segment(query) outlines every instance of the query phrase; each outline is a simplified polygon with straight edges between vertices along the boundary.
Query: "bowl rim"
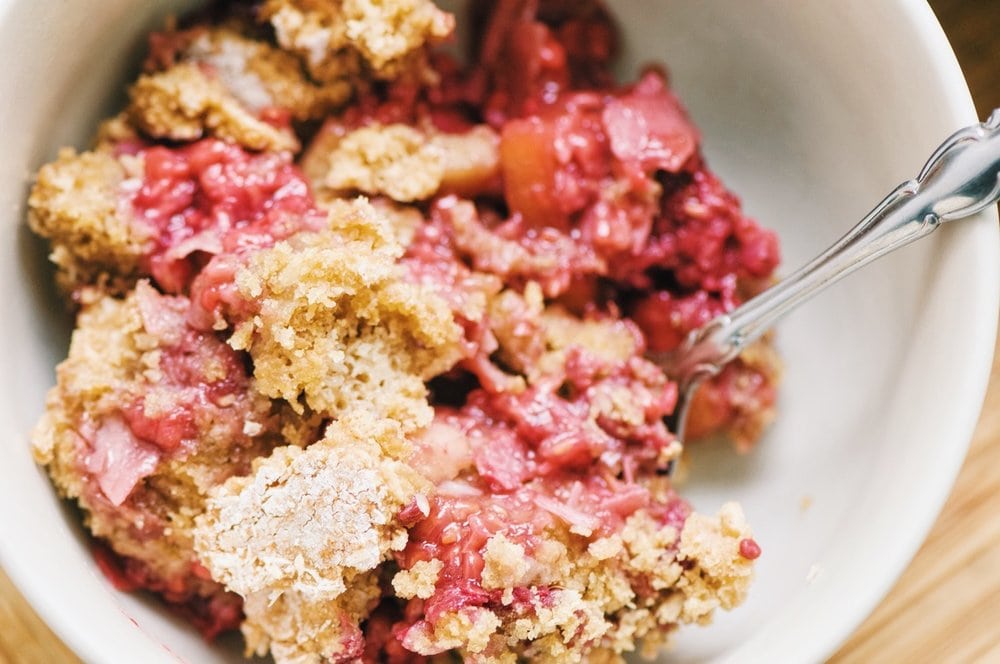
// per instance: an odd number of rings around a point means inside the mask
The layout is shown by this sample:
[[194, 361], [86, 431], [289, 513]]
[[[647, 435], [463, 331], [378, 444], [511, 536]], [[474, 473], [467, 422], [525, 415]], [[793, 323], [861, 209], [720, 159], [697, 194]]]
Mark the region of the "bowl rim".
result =
[[[937, 483], [926, 487], [934, 508], [923, 511], [918, 526], [911, 529], [886, 556], [884, 566], [892, 571], [870, 586], [864, 596], [856, 598], [857, 611], [844, 615], [839, 624], [829, 625], [798, 651], [804, 661], [822, 661], [834, 653], [867, 618], [892, 588], [918, 551], [936, 521], [961, 469], [979, 418], [989, 381], [1000, 313], [1000, 230], [996, 205], [979, 214], [981, 221], [976, 227], [975, 257], [991, 271], [981, 275], [981, 300], [967, 305], [983, 312], [983, 326], [966, 347], [967, 356], [982, 360], [968, 363], [962, 376], [963, 396], [968, 397], [951, 409], [951, 418], [956, 430], [955, 440], [940, 453]], [[961, 68], [945, 33], [927, 0], [892, 0], [887, 8], [909, 22], [922, 47], [930, 53], [935, 72], [942, 82], [942, 115], [951, 117], [956, 128], [979, 121], [976, 109]], [[57, 600], [33, 582], [29, 562], [18, 556], [7, 538], [0, 538], [0, 564], [13, 585], [42, 620], [72, 652], [85, 661], [101, 663], [109, 647], [59, 608]], [[16, 0], [0, 0], [0, 24], [6, 20]], [[724, 657], [723, 661], [745, 661], [738, 651]], [[166, 657], [176, 659], [169, 651]]]

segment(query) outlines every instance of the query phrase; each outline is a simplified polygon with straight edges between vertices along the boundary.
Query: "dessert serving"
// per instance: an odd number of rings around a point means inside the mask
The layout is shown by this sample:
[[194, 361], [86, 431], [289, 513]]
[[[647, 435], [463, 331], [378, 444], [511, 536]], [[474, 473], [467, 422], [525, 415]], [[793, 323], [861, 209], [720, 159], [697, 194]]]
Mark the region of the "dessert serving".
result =
[[[624, 85], [609, 70], [618, 47], [613, 18], [597, 0], [503, 0], [471, 3], [465, 61], [439, 48], [454, 40], [457, 19], [426, 0], [270, 0], [216, 5], [150, 35], [147, 57], [123, 112], [103, 123], [89, 152], [67, 149], [39, 171], [29, 199], [31, 229], [49, 240], [58, 283], [77, 315], [71, 346], [31, 442], [59, 492], [79, 504], [100, 567], [119, 589], [151, 591], [208, 637], [239, 628], [249, 654], [272, 655], [277, 662], [616, 661], [632, 650], [655, 655], [680, 624], [701, 623], [744, 600], [760, 549], [735, 502], [713, 515], [697, 514], [675, 491], [668, 471], [682, 448], [664, 422], [676, 406], [677, 388], [644, 354], [673, 350], [688, 332], [768, 286], [778, 261], [777, 237], [747, 216], [701, 155], [698, 131], [655, 64]], [[767, 339], [755, 345], [699, 390], [689, 415], [688, 438], [725, 435], [746, 451], [773, 417], [780, 362]]]

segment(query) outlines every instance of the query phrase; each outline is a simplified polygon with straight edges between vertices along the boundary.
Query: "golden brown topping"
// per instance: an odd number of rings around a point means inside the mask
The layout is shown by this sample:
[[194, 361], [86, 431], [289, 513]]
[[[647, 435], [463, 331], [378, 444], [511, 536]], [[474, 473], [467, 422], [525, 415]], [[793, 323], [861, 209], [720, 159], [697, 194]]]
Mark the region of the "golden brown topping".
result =
[[279, 108], [289, 111], [294, 119], [301, 121], [320, 119], [346, 102], [351, 94], [350, 85], [345, 82], [318, 84], [309, 79], [297, 57], [262, 40], [248, 38], [235, 29], [223, 27], [195, 31], [193, 38], [180, 55], [183, 60], [193, 62], [209, 71], [253, 114], [258, 115], [264, 110]]
[[385, 126], [375, 125], [356, 130], [343, 138], [329, 157], [329, 170], [323, 180], [325, 186], [336, 191], [358, 191], [370, 194], [384, 194], [397, 201], [408, 202], [430, 198], [440, 187], [443, 175], [443, 160], [440, 151], [427, 141], [423, 133], [403, 124]]
[[449, 368], [458, 359], [460, 332], [446, 303], [427, 288], [405, 283], [402, 269], [394, 263], [403, 250], [392, 239], [386, 223], [367, 202], [344, 204], [331, 212], [331, 231], [300, 235], [254, 255], [236, 277], [240, 294], [258, 307], [258, 313], [237, 328], [230, 344], [249, 351], [254, 363], [258, 389], [270, 396], [287, 400], [297, 409], [304, 404], [319, 413], [338, 414], [356, 409], [394, 419], [406, 430], [415, 430], [429, 423], [432, 415], [423, 381]]
[[303, 170], [317, 189], [334, 195], [355, 191], [376, 195], [384, 195], [396, 201], [407, 202], [426, 200], [441, 192], [473, 196], [494, 189], [499, 177], [498, 138], [495, 131], [487, 126], [477, 126], [463, 133], [452, 134], [419, 130], [404, 124], [381, 125], [376, 123], [350, 132], [335, 121], [327, 124], [313, 140], [302, 159]]
[[452, 34], [455, 23], [453, 15], [440, 11], [430, 0], [268, 0], [264, 6], [264, 15], [274, 25], [279, 45], [300, 55], [315, 80], [333, 81], [358, 74], [362, 60], [371, 73], [382, 79], [394, 78], [422, 61], [424, 46], [440, 42]]
[[398, 597], [406, 599], [417, 597], [425, 600], [432, 595], [440, 572], [443, 567], [443, 563], [437, 559], [428, 561], [418, 561], [410, 569], [400, 571], [393, 577], [392, 585]]
[[280, 129], [257, 118], [229, 92], [222, 82], [208, 74], [196, 64], [180, 63], [163, 72], [141, 76], [130, 90], [131, 103], [128, 109], [129, 117], [141, 131], [155, 138], [179, 141], [192, 141], [209, 135], [240, 144], [253, 150], [298, 151], [298, 140], [290, 130]]
[[102, 283], [118, 293], [126, 290], [137, 276], [139, 259], [143, 254], [149, 238], [140, 226], [132, 222], [130, 213], [119, 192], [125, 180], [141, 177], [142, 166], [140, 159], [124, 157], [120, 159], [104, 152], [89, 152], [78, 154], [70, 149], [61, 151], [57, 160], [41, 168], [29, 199], [29, 224], [36, 233], [50, 240], [52, 247], [51, 259], [58, 267], [57, 279], [61, 287], [69, 291], [86, 284]]
[[246, 655], [266, 656], [270, 653], [277, 662], [284, 664], [320, 664], [327, 661], [356, 661], [357, 650], [361, 637], [359, 625], [377, 603], [381, 593], [377, 573], [350, 574], [344, 578], [348, 590], [334, 599], [317, 602], [308, 601], [293, 590], [277, 594], [262, 592], [244, 598], [243, 609], [246, 617], [241, 627], [246, 643]]
[[636, 331], [620, 319], [595, 317], [589, 319], [576, 317], [559, 305], [545, 305], [540, 287], [534, 282], [529, 282], [522, 293], [509, 289], [502, 292], [490, 301], [489, 314], [491, 328], [500, 345], [499, 353], [505, 364], [528, 379], [529, 383], [535, 382], [545, 375], [562, 371], [565, 365], [567, 352], [574, 347], [588, 352], [591, 356], [609, 363], [623, 362], [637, 353], [638, 337]]

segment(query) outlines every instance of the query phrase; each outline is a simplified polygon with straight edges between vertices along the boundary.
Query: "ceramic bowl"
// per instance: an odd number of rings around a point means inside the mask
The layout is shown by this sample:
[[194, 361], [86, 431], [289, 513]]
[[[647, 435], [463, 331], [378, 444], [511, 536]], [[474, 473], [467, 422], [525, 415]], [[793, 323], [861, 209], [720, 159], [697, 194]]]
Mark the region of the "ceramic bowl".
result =
[[[729, 498], [741, 500], [764, 551], [748, 603], [707, 627], [683, 631], [672, 661], [811, 662], [829, 655], [870, 612], [907, 564], [935, 519], [965, 454], [986, 385], [996, 331], [1000, 257], [996, 213], [957, 223], [849, 278], [784, 320], [777, 334], [787, 365], [778, 421], [753, 454], [738, 457], [722, 444], [692, 449], [692, 471], [684, 489], [699, 509], [713, 511]], [[698, 0], [611, 3], [626, 33], [622, 75], [631, 77], [642, 62], [668, 62], [674, 85], [703, 132], [708, 161], [743, 198], [747, 210], [782, 237], [786, 273], [833, 241], [899, 182], [915, 175], [930, 151], [953, 130], [977, 120], [960, 68], [929, 6], [914, 0], [813, 2]], [[76, 513], [61, 502], [29, 454], [28, 435], [67, 348], [69, 324], [52, 292], [43, 249], [26, 229], [24, 207], [30, 174], [63, 144], [85, 146], [98, 121], [120, 105], [123, 84], [135, 71], [146, 31], [186, 3], [118, 0], [97, 3], [0, 0], [0, 127], [6, 144], [0, 166], [0, 292], [4, 322], [0, 370], [0, 564], [52, 629], [87, 662], [238, 661], [237, 641], [212, 647], [150, 600], [115, 592], [92, 562]]]

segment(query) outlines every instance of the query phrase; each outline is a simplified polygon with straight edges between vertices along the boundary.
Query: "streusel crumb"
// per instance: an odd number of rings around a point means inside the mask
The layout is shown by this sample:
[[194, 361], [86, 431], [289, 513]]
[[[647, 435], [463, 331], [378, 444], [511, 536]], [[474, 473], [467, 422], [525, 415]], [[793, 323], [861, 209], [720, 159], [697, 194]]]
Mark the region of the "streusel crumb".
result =
[[[61, 494], [79, 501], [92, 534], [105, 540], [114, 552], [145, 565], [146, 573], [178, 594], [205, 594], [221, 592], [221, 586], [206, 576], [191, 573], [196, 561], [192, 541], [193, 520], [202, 512], [208, 491], [231, 476], [249, 472], [251, 461], [283, 443], [277, 432], [282, 426], [279, 409], [252, 389], [233, 351], [217, 339], [192, 331], [185, 325], [186, 298], [160, 296], [145, 282], [139, 282], [137, 289], [123, 300], [105, 296], [82, 309], [67, 358], [57, 369], [58, 382], [49, 395], [46, 412], [32, 435], [35, 456], [48, 470]], [[256, 424], [249, 434], [244, 423]], [[290, 428], [295, 417], [284, 416]]]
[[351, 573], [345, 577], [346, 591], [335, 598], [317, 602], [307, 601], [293, 590], [275, 595], [267, 592], [259, 592], [245, 598], [243, 605], [245, 617], [241, 627], [246, 643], [246, 654], [261, 656], [272, 655], [275, 661], [290, 664], [324, 664], [328, 662], [358, 662], [364, 646], [364, 639], [359, 626], [377, 603], [382, 592], [376, 572], [358, 574]]
[[298, 58], [259, 39], [254, 39], [242, 34], [247, 28], [234, 21], [229, 25], [158, 33], [153, 43], [169, 44], [170, 48], [154, 48], [147, 62], [147, 71], [130, 90], [131, 102], [127, 112], [133, 123], [151, 137], [188, 141], [211, 135], [236, 142], [255, 150], [298, 150], [298, 140], [290, 127], [281, 125], [282, 112], [299, 122], [321, 117], [345, 103], [351, 94], [351, 86], [346, 80], [317, 85], [307, 77]]
[[351, 87], [347, 82], [317, 83], [310, 79], [297, 57], [261, 39], [251, 38], [240, 32], [239, 25], [190, 30], [184, 33], [186, 45], [177, 55], [180, 61], [195, 63], [212, 73], [251, 113], [258, 116], [264, 111], [280, 108], [290, 112], [293, 118], [300, 121], [319, 119], [343, 105], [350, 97]]
[[274, 27], [279, 44], [302, 58], [312, 76], [320, 81], [333, 81], [360, 74], [361, 61], [376, 78], [392, 79], [423, 61], [425, 47], [444, 40], [452, 34], [455, 24], [454, 16], [440, 10], [429, 0], [267, 0], [263, 12]]
[[[397, 511], [418, 493], [429, 488], [411, 467], [385, 453], [406, 448], [398, 433], [385, 421], [359, 425], [349, 419], [331, 422], [323, 439], [305, 449], [283, 446], [255, 464], [252, 476], [234, 478], [212, 494], [205, 514], [199, 519], [195, 545], [205, 566], [229, 588], [245, 597], [265, 590], [273, 596], [292, 590], [304, 601], [317, 602], [335, 598], [345, 591], [344, 570], [365, 571], [376, 568], [390, 550], [398, 550], [406, 543], [406, 531], [395, 519]], [[372, 427], [381, 430], [373, 436]]]
[[374, 195], [383, 195], [400, 202], [425, 201], [439, 193], [473, 194], [499, 188], [499, 135], [490, 126], [478, 125], [464, 132], [447, 133], [400, 124], [381, 125], [377, 122], [351, 131], [334, 119], [327, 123], [309, 145], [301, 161], [302, 169], [318, 191], [334, 195], [358, 191]]
[[492, 330], [499, 343], [499, 354], [507, 366], [525, 376], [529, 382], [536, 382], [544, 377], [563, 370], [568, 352], [574, 348], [581, 349], [596, 358], [611, 363], [621, 362], [635, 354], [641, 342], [641, 337], [635, 328], [622, 320], [608, 317], [581, 318], [573, 315], [560, 305], [545, 304], [541, 289], [536, 282], [529, 282], [521, 293], [511, 289], [505, 290], [490, 301], [488, 313]]
[[367, 202], [331, 212], [331, 231], [298, 235], [252, 256], [247, 266], [238, 272], [236, 282], [241, 295], [256, 307], [256, 313], [236, 329], [231, 342], [235, 348], [248, 350], [254, 362], [257, 385], [266, 395], [287, 400], [296, 408], [307, 405], [316, 412], [338, 414], [354, 409], [377, 413], [397, 421], [408, 431], [427, 425], [432, 417], [423, 381], [451, 366], [458, 359], [460, 331], [444, 301], [427, 288], [403, 282], [404, 273], [394, 261], [403, 251], [392, 239], [385, 222]]
[[726, 503], [715, 518], [693, 513], [681, 533], [678, 558], [681, 564], [694, 562], [696, 566], [685, 570], [679, 586], [685, 597], [680, 616], [681, 621], [706, 623], [716, 608], [731, 609], [744, 600], [752, 578], [752, 568], [750, 560], [742, 556], [740, 550], [741, 541], [751, 536], [741, 508], [737, 503]]
[[375, 125], [356, 130], [344, 137], [329, 158], [329, 170], [323, 182], [326, 187], [338, 191], [358, 191], [369, 194], [384, 194], [397, 201], [409, 202], [428, 198], [439, 190], [443, 174], [442, 154], [428, 141], [423, 133], [403, 124], [385, 126]]
[[193, 141], [209, 135], [237, 143], [254, 150], [284, 151], [298, 151], [299, 141], [290, 130], [276, 127], [256, 117], [218, 80], [193, 63], [180, 63], [165, 71], [141, 76], [130, 90], [131, 103], [127, 112], [136, 126], [151, 137], [179, 141]]
[[405, 599], [415, 598], [426, 599], [432, 595], [440, 572], [444, 564], [439, 560], [431, 560], [429, 561], [418, 561], [409, 569], [400, 571], [392, 578], [392, 585], [397, 597]]
[[139, 270], [139, 261], [150, 238], [142, 227], [131, 222], [131, 214], [118, 194], [124, 182], [142, 175], [141, 159], [118, 158], [105, 151], [77, 153], [69, 148], [61, 151], [57, 160], [41, 168], [29, 199], [29, 222], [31, 229], [51, 242], [51, 260], [56, 264], [58, 284], [69, 293], [81, 285], [100, 283], [117, 292], [123, 292], [132, 285]]

